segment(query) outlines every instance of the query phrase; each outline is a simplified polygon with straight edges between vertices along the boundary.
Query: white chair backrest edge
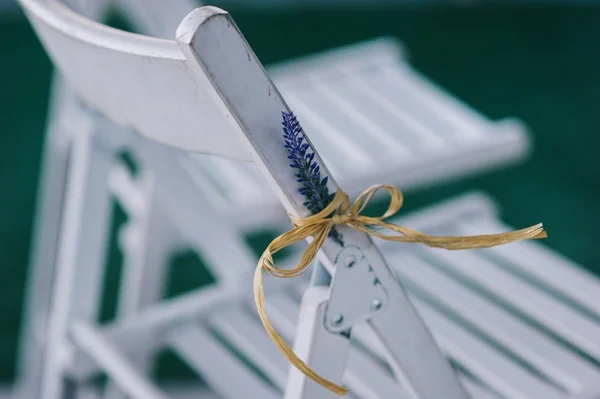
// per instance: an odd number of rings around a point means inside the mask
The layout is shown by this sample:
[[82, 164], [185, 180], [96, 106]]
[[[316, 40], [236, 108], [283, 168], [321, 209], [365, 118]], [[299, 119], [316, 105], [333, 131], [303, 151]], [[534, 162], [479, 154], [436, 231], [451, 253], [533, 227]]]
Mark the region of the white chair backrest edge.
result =
[[214, 89], [209, 85], [202, 85], [188, 69], [188, 63], [175, 42], [143, 36], [108, 27], [90, 20], [76, 13], [57, 0], [19, 0], [53, 61], [81, 98], [109, 119], [156, 141], [191, 151], [213, 154], [247, 161], [251, 160], [247, 148], [234, 131], [240, 129], [215, 101], [219, 97], [211, 93]]

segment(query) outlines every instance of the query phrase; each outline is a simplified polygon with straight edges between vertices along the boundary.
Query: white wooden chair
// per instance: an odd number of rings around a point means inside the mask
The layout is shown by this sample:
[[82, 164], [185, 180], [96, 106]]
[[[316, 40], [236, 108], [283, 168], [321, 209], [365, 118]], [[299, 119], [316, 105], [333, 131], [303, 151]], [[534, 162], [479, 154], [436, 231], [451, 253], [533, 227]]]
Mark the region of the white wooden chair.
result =
[[[82, 248], [72, 247], [63, 251], [67, 253], [58, 258], [64, 261], [66, 261], [59, 266], [64, 270], [59, 275], [58, 287], [67, 288], [66, 290], [60, 290], [60, 296], [59, 301], [66, 301], [62, 304], [67, 306], [62, 308], [62, 318], [54, 314], [53, 317], [54, 321], [53, 326], [54, 337], [57, 343], [64, 340], [64, 336], [66, 325], [69, 321], [68, 315], [64, 312], [68, 307], [68, 298], [71, 294], [69, 291], [70, 282], [67, 281], [69, 273], [66, 265], [73, 268], [75, 283], [83, 281], [88, 283], [83, 285], [76, 284], [75, 287], [88, 294], [87, 297], [94, 297], [88, 290], [96, 284], [97, 286], [98, 274], [92, 271], [97, 270], [93, 264], [97, 262], [98, 252], [98, 248]], [[104, 337], [99, 336], [88, 326], [81, 325], [73, 327], [73, 338], [77, 345], [84, 347], [85, 351], [91, 352], [96, 361], [100, 362], [103, 367], [107, 368], [112, 377], [123, 384], [123, 388], [130, 391], [130, 393], [140, 395], [143, 397], [158, 397], [157, 392], [150, 387], [142, 380], [135, 375], [130, 368], [124, 367], [125, 365], [118, 353], [113, 353], [110, 349], [110, 345], [112, 342], [107, 343]], [[96, 201], [102, 201], [103, 195], [97, 197], [93, 193], [99, 193], [97, 185], [92, 185], [93, 181], [83, 181], [86, 170], [74, 172], [72, 182], [79, 182], [79, 184], [71, 184], [71, 186], [68, 197], [71, 198], [75, 198], [74, 203], [79, 203], [81, 198], [78, 198], [79, 195], [88, 195]], [[30, 7], [30, 11], [32, 16], [43, 19], [37, 19], [38, 24], [38, 29], [43, 32], [45, 23], [50, 23], [57, 20], [52, 18], [47, 19], [49, 14], [43, 14], [46, 12], [52, 11], [51, 15], [56, 16], [55, 12], [57, 12], [59, 16], [67, 18], [69, 14], [61, 14], [61, 12], [67, 12], [54, 2], [48, 2], [48, 4], [44, 5], [32, 1], [23, 3]], [[165, 319], [158, 316], [172, 315], [176, 315], [179, 313], [174, 309], [182, 309], [185, 307], [181, 303], [186, 304], [186, 302], [181, 300], [171, 304], [167, 309], [158, 307], [150, 310], [146, 314], [142, 314], [132, 325], [136, 325], [140, 328], [137, 321], [146, 320], [146, 323], [157, 325], [171, 325], [171, 323], [167, 323]], [[79, 161], [85, 161], [81, 164], [87, 164], [91, 168], [86, 172], [91, 173], [91, 177], [96, 177], [99, 182], [102, 176], [108, 174], [109, 165], [109, 160], [105, 153], [104, 156], [96, 154], [96, 156], [101, 158], [94, 161], [84, 159]], [[83, 150], [89, 150], [89, 146], [106, 146], [106, 143], [103, 143], [102, 140], [94, 139], [88, 135], [82, 134], [80, 139], [78, 139], [79, 144], [77, 148], [83, 149], [75, 154], [79, 154], [90, 153]], [[73, 309], [74, 313], [79, 313], [79, 315], [75, 314], [75, 318], [82, 319], [89, 317], [88, 313], [93, 312], [89, 307], [93, 308], [93, 304], [87, 303], [77, 303], [76, 309]], [[76, 234], [78, 223], [82, 223], [84, 226], [89, 225], [81, 220], [67, 216], [67, 221], [71, 220], [71, 223], [66, 223], [65, 235]], [[118, 108], [113, 108], [111, 104], [105, 103], [97, 103], [93, 105], [100, 107], [99, 108], [110, 116], [121, 117], [125, 117], [122, 112], [120, 115]], [[76, 256], [84, 256], [80, 259], [86, 259], [89, 263], [92, 273], [86, 273], [85, 277], [80, 275], [85, 271], [79, 271], [79, 273], [75, 267], [77, 262]], [[56, 348], [53, 348], [50, 358], [52, 359], [46, 363], [56, 365], [59, 369], [61, 365], [60, 362], [62, 354], [60, 350], [63, 345], [59, 344]], [[193, 304], [197, 310], [212, 299], [214, 302], [214, 298], [210, 298], [212, 293], [208, 292], [201, 295], [204, 301], [195, 300], [191, 302], [188, 297], [187, 304]], [[101, 99], [95, 97], [94, 89], [88, 86], [87, 89], [92, 90], [92, 92], [86, 92], [86, 87], [79, 87], [84, 97], [87, 95], [87, 99], [93, 103]], [[149, 45], [161, 45], [158, 47], [166, 46], [162, 49], [167, 51], [166, 43], [157, 41], [154, 43], [149, 43], [146, 39], [137, 44]], [[177, 140], [186, 139], [182, 136], [174, 136], [167, 139], [172, 140], [170, 144], [176, 144], [183, 145], [183, 143]], [[206, 361], [206, 359], [194, 360], [194, 356], [189, 354], [193, 352], [181, 351], [188, 354], [191, 362], [199, 362]], [[227, 290], [228, 285], [226, 283], [223, 291], [219, 292], [219, 295], [215, 294], [217, 296], [221, 295], [224, 291], [226, 296], [233, 296], [233, 294]], [[190, 308], [188, 307], [185, 312], [180, 310], [179, 317], [184, 316], [190, 316]], [[152, 129], [148, 124], [141, 132], [144, 133], [153, 134]], [[186, 332], [182, 332], [180, 333], [173, 333], [177, 336], [177, 334], [183, 334], [183, 338], [177, 340], [177, 342], [186, 342]], [[46, 37], [47, 43], [52, 52], [54, 42]], [[78, 28], [89, 28], [93, 30], [93, 25], [89, 26], [87, 22]], [[87, 218], [89, 213], [94, 213], [84, 210], [79, 214]], [[54, 54], [58, 63], [60, 64], [60, 51]], [[196, 332], [192, 332], [192, 339], [200, 337]], [[418, 326], [419, 324], [418, 320], [415, 320], [416, 324], [408, 323], [412, 326]], [[167, 58], [158, 60], [158, 63], [166, 62]], [[182, 59], [175, 57], [174, 58], [173, 62], [181, 61]], [[85, 203], [85, 207], [92, 207], [92, 204]], [[83, 370], [85, 367], [77, 367], [76, 370]], [[97, 256], [90, 257], [90, 251]], [[192, 118], [193, 113], [186, 115], [191, 118]], [[139, 335], [135, 335], [136, 341], [139, 339]], [[93, 35], [86, 38], [87, 39], [93, 39]], [[77, 53], [70, 55], [77, 57]], [[66, 64], [67, 72], [72, 72], [68, 70], [68, 66]], [[230, 285], [237, 288], [237, 284]], [[53, 385], [49, 383], [48, 387], [52, 387]], [[128, 38], [128, 36], [126, 35], [121, 38]], [[125, 113], [125, 108], [120, 110]], [[171, 50], [177, 47], [171, 46]], [[86, 31], [86, 33], [92, 33], [94, 32]], [[226, 383], [221, 380], [222, 385]], [[116, 334], [114, 338], [118, 341], [115, 337], [120, 334]], [[58, 373], [59, 370], [52, 370]], [[108, 45], [108, 43], [103, 43], [103, 45]], [[219, 151], [224, 151], [221, 147]], [[168, 175], [165, 180], [169, 180]], [[79, 251], [82, 255], [77, 255]], [[227, 282], [227, 277], [223, 279]], [[142, 325], [144, 327], [148, 327], [148, 325]], [[450, 377], [448, 381], [453, 381]], [[126, 321], [123, 325], [127, 326]], [[207, 368], [210, 369], [210, 365], [208, 365]], [[76, 75], [71, 77], [77, 78]], [[155, 134], [159, 134], [156, 130]], [[86, 190], [90, 190], [90, 192], [86, 192]], [[97, 242], [103, 240], [95, 240]], [[91, 270], [87, 270], [84, 272], [88, 272]], [[88, 301], [93, 300], [94, 299], [88, 299]], [[115, 331], [119, 331], [118, 327]], [[427, 361], [426, 357], [423, 361]], [[288, 200], [293, 199], [288, 197]], [[229, 383], [230, 387], [233, 384]], [[55, 25], [54, 28], [59, 27]], [[109, 107], [107, 109], [102, 107]], [[147, 131], [144, 129], [151, 129]], [[437, 364], [444, 364], [441, 362]], [[176, 99], [170, 99], [174, 101]], [[143, 112], [141, 109], [139, 112]], [[171, 322], [173, 319], [169, 319]], [[85, 41], [83, 43], [85, 46]], [[52, 381], [51, 379], [47, 381]], [[221, 389], [226, 389], [222, 387]]]
[[[271, 73], [289, 98], [295, 98], [304, 120], [316, 127], [339, 131], [351, 131], [354, 137], [378, 137], [403, 153], [410, 152], [410, 156], [402, 159], [391, 157], [383, 164], [372, 168], [376, 173], [367, 173], [347, 165], [336, 173], [353, 194], [370, 179], [391, 181], [403, 187], [411, 188], [517, 160], [527, 153], [528, 143], [522, 124], [514, 120], [492, 123], [452, 98], [401, 62], [403, 52], [398, 43], [390, 39], [379, 39], [270, 68]], [[22, 374], [37, 375], [31, 372], [40, 361], [40, 352], [44, 342], [45, 320], [54, 272], [52, 260], [57, 252], [60, 218], [65, 208], [63, 190], [66, 183], [73, 136], [84, 128], [92, 134], [102, 134], [95, 124], [98, 118], [92, 117], [58, 75], [54, 85], [41, 194], [30, 282], [20, 369]], [[245, 163], [212, 157], [183, 154], [172, 154], [181, 161], [179, 174], [190, 174], [199, 190], [194, 195], [202, 202], [207, 197], [215, 208], [228, 214], [229, 220], [244, 228], [284, 222], [286, 218], [257, 171]], [[160, 37], [170, 37], [181, 19], [196, 3], [186, 0], [172, 1], [167, 8], [159, 1], [119, 0], [118, 5], [125, 10], [139, 30]], [[97, 20], [107, 7], [107, 2], [95, 0], [69, 0], [67, 5], [79, 12]], [[388, 90], [373, 91], [372, 87], [383, 87], [385, 81], [392, 82], [418, 101], [414, 104]], [[315, 136], [320, 148], [327, 148], [326, 155], [335, 165], [343, 156], [319, 136], [327, 137], [324, 131]], [[380, 122], [375, 123], [364, 117], [354, 121], [359, 128], [346, 126], [349, 119], [363, 114], [348, 112], [363, 107], [370, 109]], [[121, 191], [113, 192], [121, 202], [129, 202], [128, 188], [116, 183], [108, 188], [119, 187]], [[356, 154], [357, 146], [343, 137], [345, 151]], [[316, 100], [326, 106], [316, 110], [306, 106], [306, 100]], [[327, 121], [318, 112], [337, 105], [343, 112], [329, 111]], [[124, 149], [118, 139], [108, 146], [116, 153]], [[366, 151], [360, 158], [373, 164], [373, 157]], [[396, 137], [392, 133], [398, 123], [403, 134]], [[114, 181], [120, 182], [125, 173], [116, 173]], [[463, 130], [469, 132], [462, 136], [455, 133]], [[147, 297], [156, 298], [155, 293]]]
[[[181, 148], [259, 162], [289, 212], [307, 212], [298, 202], [303, 198], [293, 186], [285, 153], [267, 156], [278, 144], [270, 140], [280, 138], [279, 125], [281, 112], [288, 108], [228, 16], [218, 9], [207, 7], [192, 12], [180, 26], [178, 41], [173, 42], [132, 35], [106, 28], [80, 17], [60, 3], [31, 1], [22, 3], [38, 34], [59, 68], [67, 77], [80, 95], [101, 112], [122, 125], [128, 126], [152, 139]], [[72, 168], [66, 200], [67, 207], [61, 239], [70, 244], [62, 246], [58, 256], [58, 270], [51, 310], [42, 392], [43, 397], [59, 396], [68, 348], [67, 336], [72, 329], [74, 320], [84, 323], [83, 331], [91, 331], [87, 325], [93, 318], [101, 267], [98, 262], [103, 240], [93, 240], [93, 244], [77, 246], [77, 234], [95, 223], [89, 223], [86, 216], [108, 203], [102, 182], [96, 180], [105, 177], [111, 161], [110, 152], [89, 151], [91, 147], [107, 145], [95, 136], [83, 133], [75, 139], [73, 161], [78, 167]], [[406, 331], [408, 341], [414, 341], [417, 347], [388, 343], [395, 371], [406, 373], [413, 389], [430, 397], [450, 394], [455, 397], [464, 397], [464, 392], [398, 285], [394, 282], [387, 293], [393, 297], [387, 305], [388, 314], [394, 313], [410, 325]], [[323, 389], [293, 372], [290, 395], [312, 397]], [[133, 371], [125, 369], [117, 378], [118, 382], [137, 386], [136, 396], [146, 397], [161, 396], [154, 389], [137, 381]], [[382, 282], [389, 284], [393, 279], [378, 252], [371, 246], [363, 250], [371, 253], [371, 265]], [[318, 333], [343, 352], [350, 342], [346, 335]], [[343, 355], [335, 362], [327, 361], [327, 367], [336, 367], [329, 372], [317, 364], [316, 369], [333, 379], [344, 369]], [[233, 85], [230, 79], [221, 74], [234, 67], [233, 76], [243, 71], [251, 73], [241, 86]], [[228, 42], [228, 52], [218, 51], [208, 57], [200, 51], [207, 51], [221, 40]], [[366, 244], [369, 238], [348, 230], [346, 241]], [[251, 93], [251, 103], [239, 98], [235, 109], [227, 110], [234, 103], [225, 103], [219, 96], [224, 95], [230, 100]], [[383, 321], [376, 325], [381, 334], [389, 337], [391, 323]], [[324, 250], [332, 264], [339, 249], [329, 245]], [[306, 322], [324, 311], [308, 306]], [[201, 141], [195, 138], [197, 126], [205, 126]], [[426, 361], [408, 355], [417, 348]], [[255, 110], [237, 108], [241, 103], [260, 107]], [[74, 303], [78, 290], [87, 295]], [[122, 363], [119, 356], [112, 356], [108, 361]], [[83, 254], [88, 267], [84, 270], [77, 266], [83, 263]], [[211, 72], [203, 72], [208, 60], [211, 64]], [[126, 77], [119, 83], [113, 79], [124, 73]], [[257, 118], [261, 114], [273, 120], [265, 125], [267, 119]], [[218, 295], [228, 294], [228, 289], [220, 289]], [[265, 105], [254, 100], [264, 96]], [[136, 79], [147, 74], [148, 82]], [[147, 104], [143, 106], [136, 101], [144, 98]], [[221, 132], [218, 136], [207, 135], [211, 131]], [[327, 288], [316, 288], [323, 296]], [[92, 76], [91, 67], [101, 74]], [[303, 355], [322, 356], [309, 351]], [[427, 383], [432, 378], [438, 382], [434, 385]], [[262, 134], [244, 135], [256, 130]], [[104, 230], [96, 227], [95, 235]], [[329, 185], [336, 188], [332, 178]]]

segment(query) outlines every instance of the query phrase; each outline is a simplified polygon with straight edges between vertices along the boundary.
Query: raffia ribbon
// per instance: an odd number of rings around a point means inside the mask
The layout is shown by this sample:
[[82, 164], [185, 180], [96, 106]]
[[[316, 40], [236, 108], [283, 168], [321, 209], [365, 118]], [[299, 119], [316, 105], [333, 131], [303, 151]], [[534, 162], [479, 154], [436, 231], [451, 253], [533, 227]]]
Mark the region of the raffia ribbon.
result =
[[[398, 212], [404, 202], [401, 191], [395, 187], [387, 185], [374, 185], [363, 192], [350, 208], [349, 196], [341, 190], [338, 190], [332, 202], [319, 213], [305, 218], [291, 217], [294, 228], [274, 239], [263, 253], [256, 267], [254, 278], [254, 291], [257, 310], [264, 327], [275, 344], [288, 360], [292, 364], [304, 374], [319, 384], [342, 397], [348, 392], [346, 388], [340, 386], [324, 378], [314, 371], [301, 359], [296, 354], [271, 325], [266, 312], [262, 270], [264, 269], [272, 275], [281, 278], [291, 278], [301, 275], [308, 268], [327, 238], [334, 225], [345, 225], [387, 241], [421, 243], [427, 246], [452, 250], [484, 248], [496, 246], [522, 240], [548, 237], [541, 223], [525, 229], [506, 233], [472, 236], [454, 236], [440, 237], [432, 236], [404, 227], [383, 221]], [[272, 256], [280, 250], [309, 237], [314, 237], [295, 268], [286, 270], [275, 267]], [[386, 190], [391, 198], [387, 211], [383, 215], [376, 217], [363, 216], [361, 213], [380, 189]], [[399, 234], [393, 235], [381, 233], [386, 228]]]

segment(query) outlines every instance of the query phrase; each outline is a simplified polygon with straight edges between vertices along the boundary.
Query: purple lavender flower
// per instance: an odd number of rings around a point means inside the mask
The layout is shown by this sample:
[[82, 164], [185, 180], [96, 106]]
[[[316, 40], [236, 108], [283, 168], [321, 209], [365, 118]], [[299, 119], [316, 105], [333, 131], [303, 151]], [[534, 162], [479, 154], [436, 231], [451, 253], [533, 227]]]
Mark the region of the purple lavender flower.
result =
[[[295, 115], [291, 112], [282, 112], [283, 119], [282, 123], [285, 143], [285, 147], [289, 152], [290, 167], [296, 169], [295, 177], [300, 185], [299, 191], [306, 199], [304, 205], [314, 214], [318, 213], [329, 205], [335, 196], [334, 192], [330, 194], [327, 186], [328, 176], [321, 177], [320, 168], [314, 158], [315, 154], [309, 144], [306, 140], [304, 132]], [[342, 237], [334, 228], [329, 235], [339, 243], [343, 245]]]

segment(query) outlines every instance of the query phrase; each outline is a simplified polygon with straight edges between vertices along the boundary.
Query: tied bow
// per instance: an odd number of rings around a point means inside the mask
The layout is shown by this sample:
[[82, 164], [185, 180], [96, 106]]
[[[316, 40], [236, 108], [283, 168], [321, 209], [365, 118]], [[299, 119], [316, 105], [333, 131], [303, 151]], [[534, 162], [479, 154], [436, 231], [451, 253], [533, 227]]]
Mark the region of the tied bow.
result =
[[[505, 233], [471, 236], [450, 236], [442, 237], [432, 236], [401, 226], [385, 222], [385, 219], [397, 213], [403, 205], [403, 196], [400, 190], [395, 187], [387, 185], [375, 185], [364, 191], [351, 206], [348, 195], [339, 188], [331, 203], [319, 213], [303, 218], [290, 216], [294, 227], [273, 240], [259, 259], [254, 276], [254, 291], [256, 304], [259, 316], [269, 336], [284, 355], [294, 366], [314, 381], [342, 397], [348, 390], [324, 378], [309, 367], [294, 352], [272, 326], [266, 313], [262, 270], [264, 269], [273, 276], [281, 278], [292, 278], [300, 275], [307, 270], [333, 229], [337, 225], [345, 225], [387, 241], [420, 243], [430, 247], [454, 250], [486, 248], [528, 239], [538, 239], [548, 237], [541, 223], [524, 229]], [[272, 256], [279, 251], [309, 237], [314, 237], [295, 268], [287, 270], [277, 268], [274, 264]], [[379, 189], [387, 191], [391, 199], [387, 210], [383, 215], [374, 217], [361, 215]], [[387, 234], [381, 232], [387, 229], [398, 234]]]

